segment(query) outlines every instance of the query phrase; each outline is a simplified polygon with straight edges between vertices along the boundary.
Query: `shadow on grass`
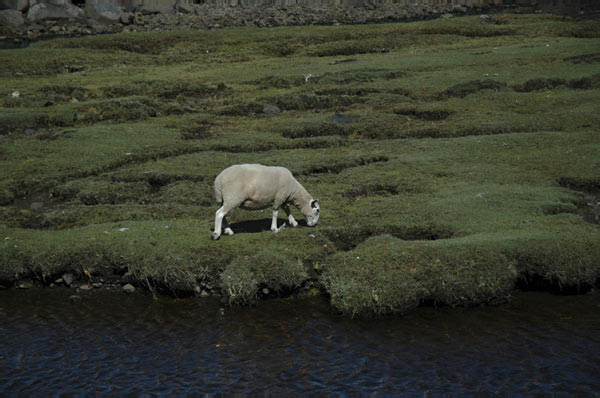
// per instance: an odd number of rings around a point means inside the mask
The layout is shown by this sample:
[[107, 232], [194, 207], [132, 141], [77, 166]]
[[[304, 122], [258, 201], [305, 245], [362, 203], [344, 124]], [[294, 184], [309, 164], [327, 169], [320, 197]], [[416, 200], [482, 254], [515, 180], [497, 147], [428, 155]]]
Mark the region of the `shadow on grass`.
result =
[[[235, 234], [246, 233], [258, 233], [267, 231], [271, 231], [271, 218], [264, 218], [266, 219], [254, 220], [249, 220], [232, 223], [229, 224], [231, 228]], [[286, 220], [279, 219], [277, 224], [279, 227], [285, 222], [287, 228], [292, 228]], [[298, 227], [308, 227], [305, 220], [298, 220]]]

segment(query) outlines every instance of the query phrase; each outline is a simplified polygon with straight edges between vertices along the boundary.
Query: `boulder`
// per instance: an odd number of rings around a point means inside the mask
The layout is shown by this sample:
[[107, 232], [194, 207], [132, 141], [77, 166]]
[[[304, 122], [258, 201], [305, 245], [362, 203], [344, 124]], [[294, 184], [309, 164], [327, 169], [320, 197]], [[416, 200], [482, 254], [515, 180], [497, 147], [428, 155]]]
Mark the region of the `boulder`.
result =
[[16, 10], [0, 10], [0, 25], [7, 26], [11, 26], [16, 27], [24, 25], [24, 20], [23, 16], [21, 12]]
[[194, 9], [193, 5], [190, 0], [178, 0], [176, 6], [177, 11], [188, 14], [194, 13]]
[[22, 11], [26, 10], [29, 6], [29, 0], [0, 0], [0, 9], [8, 9], [13, 10]]
[[95, 20], [102, 22], [112, 23], [119, 22], [121, 17], [123, 10], [120, 4], [119, 0], [86, 0], [85, 7], [85, 11], [88, 17]]
[[135, 288], [134, 286], [128, 283], [122, 287], [122, 290], [126, 293], [134, 293], [136, 289]]
[[131, 13], [124, 12], [120, 14], [120, 23], [123, 23], [121, 24], [126, 25], [131, 24], [134, 18], [134, 15]]
[[175, 6], [178, 1], [176, 0], [145, 0], [141, 6], [137, 7], [140, 12], [149, 14], [158, 13], [166, 13], [175, 11]]
[[[48, 19], [82, 19], [86, 15], [82, 9], [71, 4], [70, 1], [66, 0], [62, 2], [60, 0], [56, 0], [53, 2], [38, 3], [30, 7], [26, 18], [33, 23]], [[54, 4], [56, 3], [63, 3], [61, 4]]]

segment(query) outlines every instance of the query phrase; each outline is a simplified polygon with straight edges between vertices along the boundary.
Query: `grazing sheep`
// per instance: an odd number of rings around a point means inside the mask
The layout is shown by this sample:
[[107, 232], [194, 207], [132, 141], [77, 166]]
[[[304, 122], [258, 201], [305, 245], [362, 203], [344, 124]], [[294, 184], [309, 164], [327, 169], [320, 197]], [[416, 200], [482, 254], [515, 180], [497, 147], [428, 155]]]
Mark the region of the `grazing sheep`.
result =
[[285, 222], [281, 227], [277, 227], [277, 221], [278, 211], [280, 207], [286, 212], [290, 224], [295, 227], [299, 224], [291, 214], [288, 205], [292, 204], [299, 209], [306, 218], [307, 225], [312, 226], [317, 224], [319, 217], [320, 207], [318, 203], [294, 177], [289, 170], [283, 167], [273, 167], [256, 164], [243, 164], [231, 166], [222, 171], [216, 178], [214, 184], [216, 201], [223, 206], [217, 210], [215, 217], [215, 227], [210, 239], [216, 240], [220, 238], [222, 222], [224, 227], [224, 234], [233, 235], [233, 231], [228, 225], [225, 217], [232, 210], [238, 207], [250, 210], [262, 209], [272, 206], [273, 211], [271, 228], [272, 232], [278, 232], [285, 227]]

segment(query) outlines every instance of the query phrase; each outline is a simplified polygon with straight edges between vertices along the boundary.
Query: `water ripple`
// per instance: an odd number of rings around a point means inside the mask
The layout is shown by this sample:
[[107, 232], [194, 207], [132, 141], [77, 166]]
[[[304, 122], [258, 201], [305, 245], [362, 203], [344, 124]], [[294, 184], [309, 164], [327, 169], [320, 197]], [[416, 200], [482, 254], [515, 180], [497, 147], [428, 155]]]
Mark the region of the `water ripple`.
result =
[[256, 308], [222, 308], [217, 299], [196, 300], [153, 299], [145, 296], [123, 296], [105, 292], [89, 292], [80, 303], [70, 303], [67, 291], [0, 291], [0, 395], [106, 394], [111, 395], [178, 395], [227, 393], [277, 395], [302, 392], [345, 396], [354, 394], [387, 395], [399, 392], [481, 394], [505, 394], [592, 393], [600, 391], [598, 353], [600, 349], [600, 296], [563, 297], [534, 293], [521, 294], [509, 304], [500, 307], [478, 309], [422, 308], [404, 317], [352, 320], [332, 314], [322, 298], [291, 301], [277, 300], [261, 303]]

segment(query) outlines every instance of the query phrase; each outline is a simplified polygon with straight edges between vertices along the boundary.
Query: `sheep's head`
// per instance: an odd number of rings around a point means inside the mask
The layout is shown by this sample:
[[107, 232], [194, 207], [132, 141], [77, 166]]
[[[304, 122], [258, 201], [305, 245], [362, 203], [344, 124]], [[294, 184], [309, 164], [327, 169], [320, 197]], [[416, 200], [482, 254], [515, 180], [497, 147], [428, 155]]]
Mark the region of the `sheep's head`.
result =
[[320, 208], [319, 204], [317, 200], [311, 199], [310, 204], [310, 209], [305, 215], [308, 227], [309, 226], [315, 226], [317, 223], [319, 219], [320, 212]]

